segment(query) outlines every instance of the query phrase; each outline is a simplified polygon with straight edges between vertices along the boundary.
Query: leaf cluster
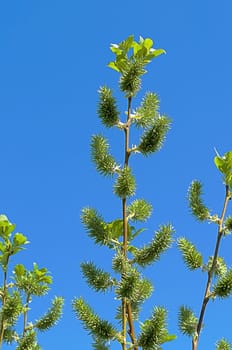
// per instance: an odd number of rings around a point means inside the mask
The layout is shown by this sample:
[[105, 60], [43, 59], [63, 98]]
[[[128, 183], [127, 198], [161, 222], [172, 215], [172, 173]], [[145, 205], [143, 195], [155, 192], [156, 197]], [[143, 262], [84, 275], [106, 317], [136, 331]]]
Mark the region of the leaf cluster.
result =
[[229, 186], [232, 191], [232, 151], [230, 151], [221, 156], [218, 154], [214, 159], [215, 164], [216, 166], [223, 175], [223, 180], [225, 184]]
[[35, 262], [33, 265], [33, 269], [30, 271], [27, 270], [23, 264], [19, 264], [15, 266], [14, 271], [14, 275], [15, 285], [18, 289], [22, 291], [28, 296], [33, 296], [31, 295], [40, 296], [45, 295], [48, 291], [49, 290], [49, 286], [52, 282], [52, 280], [51, 276], [47, 274], [47, 270], [48, 269], [44, 268], [39, 269], [37, 264]]
[[15, 254], [24, 249], [24, 246], [29, 243], [27, 239], [23, 234], [19, 233], [12, 234], [15, 229], [15, 225], [11, 223], [5, 215], [0, 215], [0, 263], [1, 267], [5, 272], [7, 267], [10, 257]]
[[112, 61], [107, 65], [121, 74], [120, 80], [119, 82], [121, 91], [124, 92], [126, 97], [129, 98], [135, 96], [141, 87], [141, 76], [146, 73], [145, 66], [153, 59], [166, 52], [162, 49], [156, 49], [152, 48], [154, 42], [149, 38], [143, 39], [141, 36], [139, 41], [137, 43], [134, 39], [134, 36], [131, 35], [125, 40], [118, 44], [111, 44], [111, 50], [115, 55], [115, 61]]

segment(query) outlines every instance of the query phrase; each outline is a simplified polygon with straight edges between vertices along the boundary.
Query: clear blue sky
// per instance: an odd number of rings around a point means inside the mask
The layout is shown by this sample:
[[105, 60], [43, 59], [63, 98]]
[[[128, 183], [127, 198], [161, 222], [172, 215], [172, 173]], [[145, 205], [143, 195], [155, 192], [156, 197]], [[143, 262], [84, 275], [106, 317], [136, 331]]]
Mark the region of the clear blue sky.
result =
[[[110, 268], [110, 256], [107, 250], [98, 248], [87, 238], [80, 221], [80, 210], [85, 206], [93, 206], [99, 209], [108, 221], [113, 220], [120, 210], [120, 202], [111, 194], [111, 181], [100, 177], [90, 162], [89, 143], [92, 134], [104, 131], [96, 115], [97, 91], [100, 85], [107, 84], [116, 90], [118, 75], [105, 66], [112, 58], [108, 45], [121, 41], [131, 34], [153, 38], [156, 47], [165, 48], [167, 54], [156, 59], [149, 67], [149, 73], [144, 77], [143, 91], [150, 90], [158, 93], [161, 100], [161, 111], [172, 118], [172, 128], [162, 151], [147, 159], [138, 156], [133, 163], [138, 185], [137, 196], [149, 200], [155, 208], [152, 217], [148, 222], [145, 241], [149, 241], [159, 224], [171, 222], [176, 230], [175, 238], [185, 235], [205, 252], [205, 260], [211, 254], [215, 239], [215, 226], [197, 223], [190, 215], [186, 200], [187, 189], [192, 179], [200, 179], [204, 184], [205, 201], [213, 212], [221, 211], [224, 192], [220, 175], [213, 164], [214, 146], [221, 154], [232, 149], [231, 138], [232, 48], [231, 44], [232, 24], [231, 20], [232, 6], [231, 0], [175, 0], [120, 0], [113, 2], [102, 0], [97, 1], [51, 0], [7, 0], [0, 3], [0, 136], [1, 166], [0, 177], [1, 189], [0, 212], [7, 215], [11, 221], [17, 223], [17, 230], [27, 235], [31, 243], [18, 259], [29, 267], [35, 261], [41, 266], [46, 266], [54, 278], [53, 288], [44, 300], [32, 305], [35, 318], [45, 311], [50, 299], [55, 295], [62, 295], [65, 299], [64, 315], [58, 326], [40, 336], [40, 343], [44, 349], [91, 349], [91, 341], [71, 311], [71, 300], [76, 296], [84, 295], [103, 317], [110, 317], [110, 301], [104, 296], [95, 295], [82, 280], [79, 266], [81, 261], [94, 260], [101, 267]], [[165, 345], [164, 349], [190, 349], [190, 340], [179, 334], [177, 327], [177, 316], [179, 305], [184, 304], [191, 306], [198, 315], [205, 277], [199, 272], [187, 272], [175, 245], [158, 263], [148, 269], [146, 275], [154, 282], [155, 291], [151, 299], [146, 303], [143, 316], [148, 316], [153, 305], [165, 305], [169, 311], [168, 322], [170, 332], [178, 335], [176, 342]], [[217, 340], [224, 336], [231, 340], [231, 300], [216, 302], [209, 304], [199, 350], [212, 350]], [[230, 236], [222, 246], [222, 254], [231, 267], [232, 263], [231, 249], [232, 242]], [[111, 139], [114, 150], [119, 157], [120, 133], [107, 131], [105, 135]], [[119, 103], [124, 112], [123, 99]]]

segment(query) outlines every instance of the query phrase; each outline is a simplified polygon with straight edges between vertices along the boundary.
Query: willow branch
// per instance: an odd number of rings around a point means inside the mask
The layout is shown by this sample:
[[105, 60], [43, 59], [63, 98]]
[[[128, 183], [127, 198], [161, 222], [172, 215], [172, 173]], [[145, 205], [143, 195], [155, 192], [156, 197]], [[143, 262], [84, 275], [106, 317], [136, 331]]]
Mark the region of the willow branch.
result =
[[210, 291], [213, 275], [217, 262], [218, 255], [219, 249], [220, 244], [223, 233], [223, 224], [229, 200], [231, 199], [231, 194], [229, 190], [229, 186], [227, 184], [226, 186], [226, 190], [224, 202], [222, 211], [220, 219], [218, 221], [218, 228], [217, 239], [214, 252], [213, 258], [212, 265], [208, 273], [208, 277], [204, 296], [202, 304], [199, 318], [197, 326], [197, 330], [196, 335], [193, 339], [192, 342], [192, 350], [197, 350], [199, 339], [200, 333], [202, 328], [206, 307], [210, 299]]
[[30, 300], [30, 294], [28, 294], [26, 300], [25, 309], [23, 317], [23, 336], [25, 335], [27, 328], [27, 324], [28, 312], [28, 308]]

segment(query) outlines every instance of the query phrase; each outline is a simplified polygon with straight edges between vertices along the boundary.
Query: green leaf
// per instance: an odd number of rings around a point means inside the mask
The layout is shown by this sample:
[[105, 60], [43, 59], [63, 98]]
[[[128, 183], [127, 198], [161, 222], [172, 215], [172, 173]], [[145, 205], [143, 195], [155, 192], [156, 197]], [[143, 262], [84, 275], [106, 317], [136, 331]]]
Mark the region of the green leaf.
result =
[[148, 53], [149, 51], [153, 45], [153, 40], [149, 38], [146, 38], [143, 42], [143, 46], [147, 49]]
[[27, 237], [20, 233], [16, 233], [14, 236], [13, 241], [14, 245], [22, 245], [28, 243], [27, 238]]
[[150, 50], [150, 55], [147, 57], [152, 58], [154, 58], [159, 56], [163, 54], [166, 54], [166, 51], [163, 49], [152, 49], [154, 50]]
[[138, 236], [138, 235], [146, 230], [145, 228], [140, 228], [142, 229], [134, 230], [136, 229], [132, 230], [131, 231], [131, 235], [130, 233], [128, 239], [131, 240], [132, 240]]
[[119, 72], [121, 71], [119, 69], [115, 62], [111, 61], [112, 62], [109, 62], [107, 66], [110, 68], [111, 68], [116, 71]]
[[2, 214], [1, 216], [0, 214], [0, 237], [1, 237], [5, 240], [9, 238], [11, 234], [14, 230], [15, 229], [15, 225], [9, 222], [7, 216]]
[[163, 339], [162, 343], [163, 343], [175, 340], [177, 337], [176, 335], [168, 334], [164, 336]]
[[132, 35], [131, 34], [128, 38], [121, 42], [118, 46], [123, 52], [125, 54], [129, 51], [133, 44], [134, 40], [134, 36]]
[[19, 278], [20, 278], [26, 274], [26, 270], [23, 264], [17, 264], [14, 268], [14, 273], [18, 279]]
[[48, 292], [49, 288], [49, 284], [53, 283], [52, 282], [52, 278], [48, 273], [47, 269], [43, 268], [39, 269], [36, 263], [33, 264], [33, 268], [30, 272], [30, 270], [26, 270], [22, 264], [19, 264], [15, 266], [14, 273], [15, 285], [16, 285], [18, 289], [23, 291], [28, 295], [33, 295], [40, 296], [44, 295]]
[[111, 222], [106, 225], [106, 229], [107, 229], [111, 238], [116, 239], [117, 239], [123, 235], [123, 220], [121, 219], [117, 219]]
[[228, 184], [232, 189], [232, 151], [230, 151], [226, 153], [222, 157], [218, 155], [214, 158], [214, 162], [219, 171], [223, 173], [223, 180], [227, 186]]
[[3, 242], [0, 241], [0, 250], [2, 253], [5, 252], [6, 247]]

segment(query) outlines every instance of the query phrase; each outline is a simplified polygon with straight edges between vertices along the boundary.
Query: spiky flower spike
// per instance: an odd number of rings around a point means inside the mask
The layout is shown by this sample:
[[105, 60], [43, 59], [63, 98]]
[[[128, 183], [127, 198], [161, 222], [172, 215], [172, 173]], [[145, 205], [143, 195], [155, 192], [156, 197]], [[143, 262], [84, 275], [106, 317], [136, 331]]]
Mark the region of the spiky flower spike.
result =
[[[162, 146], [167, 132], [170, 127], [170, 120], [159, 113], [159, 99], [156, 93], [147, 92], [138, 108], [132, 109], [133, 98], [141, 88], [141, 77], [146, 71], [146, 65], [154, 58], [164, 53], [162, 49], [153, 49], [153, 40], [140, 38], [137, 43], [132, 35], [118, 44], [111, 45], [111, 50], [115, 55], [115, 60], [109, 63], [109, 67], [113, 69], [119, 73], [119, 88], [126, 98], [126, 113], [122, 113], [122, 119], [116, 105], [122, 105], [117, 103], [110, 88], [105, 86], [99, 89], [98, 116], [104, 126], [108, 128], [115, 127], [124, 134], [123, 158], [120, 162], [116, 161], [109, 151], [109, 143], [103, 135], [93, 135], [91, 145], [91, 155], [97, 170], [101, 175], [114, 177], [113, 192], [121, 202], [122, 213], [121, 217], [108, 222], [93, 208], [84, 208], [82, 212], [82, 222], [88, 234], [96, 244], [106, 246], [113, 250], [112, 271], [109, 272], [110, 267], [104, 266], [107, 270], [97, 266], [92, 260], [81, 264], [83, 276], [87, 283], [94, 291], [105, 293], [109, 291], [114, 293], [114, 299], [120, 303], [116, 308], [115, 319], [119, 321], [120, 329], [116, 328], [113, 322], [109, 322], [98, 316], [83, 298], [76, 298], [73, 302], [73, 309], [77, 317], [93, 338], [93, 349], [98, 350], [109, 350], [108, 342], [113, 341], [119, 342], [124, 350], [132, 349], [136, 350], [140, 348], [145, 350], [160, 349], [160, 345], [175, 338], [168, 334], [166, 323], [166, 310], [162, 308], [155, 308], [151, 318], [143, 322], [139, 335], [135, 334], [140, 325], [135, 326], [135, 322], [140, 320], [140, 313], [143, 302], [151, 295], [153, 288], [151, 282], [144, 277], [140, 269], [152, 264], [160, 259], [161, 254], [167, 250], [171, 244], [174, 230], [170, 224], [160, 226], [151, 243], [139, 248], [134, 246], [134, 239], [145, 230], [141, 228], [137, 229], [130, 223], [144, 222], [151, 216], [152, 206], [143, 199], [134, 199], [128, 202], [136, 193], [136, 183], [134, 173], [129, 163], [130, 155], [138, 153], [147, 156], [159, 150]], [[133, 127], [139, 128], [141, 136], [136, 147], [134, 141], [132, 146], [130, 137]]]
[[[207, 305], [211, 299], [229, 297], [232, 293], [232, 269], [228, 267], [223, 258], [219, 256], [219, 250], [222, 237], [228, 235], [232, 230], [232, 221], [231, 216], [226, 217], [226, 213], [232, 193], [232, 152], [228, 152], [222, 157], [218, 155], [214, 158], [215, 165], [223, 175], [223, 180], [225, 187], [225, 196], [221, 214], [210, 215], [209, 209], [203, 204], [202, 197], [202, 184], [198, 181], [193, 181], [188, 191], [188, 196], [189, 204], [192, 214], [200, 221], [206, 221], [217, 225], [217, 234], [215, 247], [212, 255], [208, 258], [206, 263], [203, 263], [203, 255], [196, 249], [195, 245], [185, 238], [178, 239], [178, 246], [181, 251], [184, 261], [190, 270], [200, 269], [206, 273], [206, 284], [203, 299], [200, 310], [199, 317], [196, 317], [189, 307], [181, 307], [179, 314], [179, 328], [182, 333], [192, 338], [192, 350], [197, 350], [201, 331], [203, 326], [203, 322]], [[231, 345], [223, 339], [215, 345], [217, 350], [224, 350], [231, 349]]]
[[216, 343], [216, 350], [232, 350], [232, 343], [229, 343], [226, 339], [222, 338], [221, 340]]

